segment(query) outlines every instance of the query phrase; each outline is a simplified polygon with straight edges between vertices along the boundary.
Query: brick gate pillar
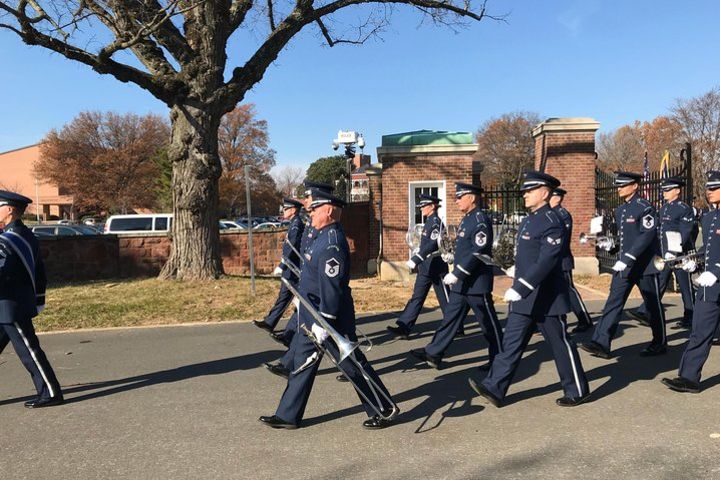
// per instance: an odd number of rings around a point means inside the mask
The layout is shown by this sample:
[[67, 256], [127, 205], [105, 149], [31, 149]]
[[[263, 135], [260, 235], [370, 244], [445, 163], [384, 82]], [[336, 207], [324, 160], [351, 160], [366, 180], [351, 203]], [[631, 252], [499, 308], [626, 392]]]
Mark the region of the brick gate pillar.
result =
[[538, 125], [532, 132], [535, 142], [535, 167], [540, 170], [543, 164], [545, 171], [561, 180], [562, 187], [568, 191], [563, 204], [573, 216], [574, 224], [571, 246], [575, 259], [575, 273], [597, 275], [599, 271], [599, 263], [595, 255], [594, 245], [581, 245], [578, 241], [579, 233], [589, 231], [590, 220], [595, 214], [595, 134], [600, 125], [593, 118], [579, 118], [551, 118]]

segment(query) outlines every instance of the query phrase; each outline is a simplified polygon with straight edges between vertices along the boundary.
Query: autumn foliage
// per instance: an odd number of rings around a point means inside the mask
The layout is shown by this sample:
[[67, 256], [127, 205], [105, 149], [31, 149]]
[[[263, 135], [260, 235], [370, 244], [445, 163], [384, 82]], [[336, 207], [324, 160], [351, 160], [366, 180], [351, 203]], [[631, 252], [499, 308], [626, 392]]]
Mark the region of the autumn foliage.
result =
[[51, 130], [41, 144], [41, 155], [34, 167], [39, 179], [59, 186], [62, 192], [74, 196], [74, 208], [81, 212], [92, 212], [125, 213], [134, 208], [153, 208], [156, 203], [156, 184], [159, 173], [157, 164], [153, 159], [160, 149], [165, 147], [169, 139], [169, 125], [161, 116], [89, 112], [83, 112], [60, 130]]

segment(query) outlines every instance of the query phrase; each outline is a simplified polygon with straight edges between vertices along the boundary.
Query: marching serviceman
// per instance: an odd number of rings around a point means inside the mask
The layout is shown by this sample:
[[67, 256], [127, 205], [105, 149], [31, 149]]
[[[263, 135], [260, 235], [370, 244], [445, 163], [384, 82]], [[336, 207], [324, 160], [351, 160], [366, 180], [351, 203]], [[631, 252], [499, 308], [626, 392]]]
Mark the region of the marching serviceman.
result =
[[[312, 306], [317, 313], [343, 337], [353, 343], [357, 342], [354, 305], [349, 285], [350, 257], [348, 244], [339, 222], [345, 202], [325, 192], [313, 190], [311, 208], [312, 227], [316, 229], [315, 240], [305, 254], [305, 261], [298, 286], [301, 297]], [[299, 329], [293, 339], [294, 365], [300, 366], [289, 375], [288, 383], [274, 416], [263, 416], [258, 419], [269, 427], [290, 429], [297, 428], [301, 422], [322, 355], [315, 343], [322, 345], [335, 360], [340, 359], [338, 346], [307, 309], [301, 306], [299, 315], [301, 324], [306, 329]], [[357, 388], [365, 394], [365, 398], [358, 393], [369, 417], [362, 426], [369, 429], [379, 429], [388, 426], [398, 411], [388, 392], [360, 349], [356, 348], [351, 355], [341, 361], [340, 365]], [[373, 409], [367, 399], [375, 399], [383, 417]], [[372, 389], [366, 378], [372, 379], [382, 394]]]
[[[290, 373], [293, 369], [293, 362], [294, 354], [292, 343], [298, 324], [297, 310], [299, 302], [296, 301], [296, 310], [291, 317], [286, 326], [284, 331], [279, 333], [273, 332], [270, 333], [271, 338], [289, 348], [281, 359], [275, 363], [267, 362], [263, 365], [272, 373], [287, 379]], [[312, 226], [310, 217], [308, 215], [304, 220], [304, 226], [299, 251], [303, 256], [295, 266], [302, 270], [304, 263], [304, 256], [312, 244], [315, 238], [316, 232]], [[309, 214], [312, 200], [312, 191], [317, 190], [332, 194], [334, 189], [331, 185], [323, 183], [306, 180], [303, 183], [305, 189], [303, 195], [303, 207]]]
[[470, 306], [481, 325], [489, 346], [489, 362], [484, 368], [489, 367], [502, 345], [502, 331], [498, 321], [492, 298], [493, 280], [493, 268], [481, 259], [482, 255], [491, 257], [493, 234], [491, 219], [479, 208], [481, 186], [463, 183], [456, 183], [456, 205], [465, 214], [458, 228], [455, 247], [453, 271], [444, 276], [443, 282], [450, 287], [449, 301], [445, 309], [442, 322], [436, 331], [431, 342], [423, 349], [410, 350], [413, 356], [428, 363], [432, 368], [439, 368], [444, 354], [452, 342]]
[[571, 242], [573, 230], [573, 219], [569, 211], [561, 205], [567, 192], [561, 188], [556, 188], [553, 192], [549, 202], [550, 206], [556, 213], [564, 224], [566, 229], [566, 236], [563, 243], [563, 253], [561, 263], [563, 272], [569, 285], [569, 293], [571, 309], [577, 318], [578, 323], [571, 333], [579, 333], [589, 330], [592, 326], [592, 321], [581, 296], [574, 284], [572, 274], [574, 266], [574, 259], [571, 249]]
[[397, 337], [407, 339], [418, 317], [431, 286], [433, 287], [442, 311], [444, 311], [449, 297], [447, 288], [442, 282], [443, 277], [448, 273], [447, 265], [438, 254], [438, 240], [442, 227], [442, 221], [437, 213], [441, 199], [432, 195], [420, 194], [417, 206], [425, 219], [419, 249], [406, 264], [411, 271], [417, 268], [417, 273], [413, 293], [396, 322], [397, 326], [388, 326], [387, 330]]
[[640, 352], [640, 356], [654, 356], [666, 353], [667, 347], [664, 312], [660, 302], [658, 271], [653, 264], [653, 259], [660, 251], [656, 227], [656, 211], [650, 202], [640, 196], [638, 192], [641, 174], [627, 172], [616, 172], [615, 184], [624, 203], [616, 209], [615, 220], [619, 236], [619, 257], [613, 268], [614, 272], [608, 298], [604, 307], [601, 320], [596, 324], [592, 340], [581, 344], [580, 347], [596, 357], [610, 358], [610, 348], [612, 339], [616, 332], [625, 303], [634, 285], [638, 286], [650, 315], [650, 325], [652, 329], [652, 342]]
[[[706, 190], [707, 199], [713, 208], [703, 216], [701, 221], [703, 241], [704, 272], [695, 280], [699, 286], [692, 321], [692, 329], [687, 345], [680, 362], [678, 377], [671, 379], [663, 377], [662, 382], [671, 389], [680, 392], [699, 393], [702, 368], [709, 355], [712, 340], [720, 319], [720, 265], [720, 196], [720, 171], [709, 171], [707, 175]], [[691, 260], [682, 266], [688, 273], [696, 268], [696, 262]]]
[[487, 377], [480, 383], [470, 377], [469, 382], [472, 388], [496, 407], [501, 406], [520, 360], [536, 326], [551, 346], [564, 394], [556, 403], [564, 407], [576, 406], [588, 399], [589, 387], [575, 344], [566, 332], [565, 315], [570, 311], [567, 282], [561, 266], [565, 239], [565, 228], [559, 217], [548, 205], [551, 192], [561, 184], [556, 178], [542, 172], [531, 171], [526, 173], [521, 188], [526, 206], [531, 212], [522, 222], [519, 228], [516, 246], [516, 260], [512, 287], [506, 291], [504, 298], [509, 302], [509, 312], [501, 351], [495, 358]]
[[5, 230], [0, 236], [0, 326], [9, 339], [21, 361], [30, 374], [37, 390], [37, 397], [23, 404], [29, 408], [39, 408], [63, 404], [63, 395], [57, 378], [45, 354], [41, 348], [31, 320], [45, 307], [46, 275], [37, 240], [34, 235], [23, 223], [21, 218], [28, 204], [32, 203], [31, 199], [12, 192], [0, 190], [0, 222], [5, 225]]
[[[290, 221], [282, 250], [282, 259], [272, 274], [289, 280], [296, 286], [298, 279], [291, 269], [285, 262], [292, 262], [292, 266], [299, 265], [301, 260], [295, 252], [300, 250], [305, 225], [300, 214], [303, 204], [296, 200], [284, 197], [282, 206], [283, 212], [283, 220]], [[273, 331], [293, 297], [282, 281], [280, 289], [276, 302], [266, 317], [260, 321], [252, 321], [256, 326], [269, 332]]]
[[[662, 180], [661, 188], [665, 204], [659, 209], [659, 230], [661, 250], [661, 254], [665, 260], [670, 260], [694, 250], [695, 214], [693, 208], [680, 200], [681, 188], [686, 184], [681, 178], [671, 177]], [[660, 297], [661, 301], [667, 288], [673, 271], [680, 288], [684, 308], [683, 317], [673, 328], [691, 328], [695, 294], [691, 279], [691, 273], [680, 269], [675, 269], [667, 266], [659, 274]], [[648, 315], [644, 304], [636, 310], [628, 313], [647, 324]], [[672, 241], [668, 241], [671, 236], [677, 237]]]

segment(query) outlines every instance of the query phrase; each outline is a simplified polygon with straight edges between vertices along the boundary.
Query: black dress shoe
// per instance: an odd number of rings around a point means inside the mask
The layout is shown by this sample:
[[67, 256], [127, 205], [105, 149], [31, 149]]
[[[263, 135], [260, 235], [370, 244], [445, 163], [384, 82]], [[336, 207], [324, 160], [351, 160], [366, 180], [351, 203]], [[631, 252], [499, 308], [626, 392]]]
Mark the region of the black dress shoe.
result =
[[288, 380], [291, 371], [279, 363], [274, 363], [267, 362], [263, 364], [270, 372], [283, 378]]
[[700, 384], [687, 379], [682, 377], [677, 377], [673, 379], [664, 378], [660, 381], [672, 390], [680, 392], [693, 393], [700, 393]]
[[418, 359], [426, 362], [431, 367], [436, 369], [440, 369], [441, 362], [441, 358], [428, 355], [424, 349], [414, 349], [410, 351], [411, 355]]
[[640, 313], [637, 309], [627, 310], [627, 314], [632, 318], [639, 322], [640, 324], [645, 326], [650, 327], [650, 323], [649, 319], [645, 314], [641, 313]]
[[466, 332], [463, 330], [458, 330], [455, 335], [457, 338], [466, 336]]
[[720, 345], [720, 338], [713, 338], [711, 341], [711, 345], [716, 346]]
[[673, 330], [690, 329], [692, 325], [690, 322], [688, 322], [682, 321], [678, 321], [669, 328]]
[[569, 397], [565, 396], [556, 400], [556, 405], [563, 407], [573, 407], [581, 404], [585, 402], [589, 399], [590, 394], [589, 393], [585, 395], [580, 397]]
[[388, 326], [386, 327], [388, 331], [392, 333], [395, 337], [405, 340], [409, 340], [409, 333], [411, 333], [404, 328], [398, 325], [399, 326]]
[[488, 390], [479, 382], [477, 382], [473, 379], [469, 377], [468, 381], [472, 389], [481, 396], [491, 403], [494, 407], [500, 408], [502, 404], [502, 401]]
[[264, 320], [253, 320], [252, 322], [255, 326], [268, 332], [268, 333], [272, 333], [273, 329], [274, 328], [264, 322]]
[[285, 338], [284, 333], [280, 333], [270, 332], [269, 335], [272, 339], [288, 348], [290, 344], [290, 342]]
[[299, 427], [297, 425], [286, 421], [280, 418], [275, 415], [271, 416], [263, 416], [259, 417], [259, 421], [264, 424], [272, 428], [279, 429], [295, 429]]
[[336, 381], [341, 382], [345, 382], [345, 383], [349, 382], [349, 380], [344, 374], [340, 374], [336, 376]]
[[393, 424], [393, 420], [385, 419], [376, 414], [372, 417], [366, 420], [362, 424], [363, 428], [371, 430], [377, 430], [385, 428]]
[[667, 347], [664, 345], [654, 344], [650, 344], [638, 354], [644, 357], [649, 357], [661, 355], [665, 354], [667, 351]]
[[64, 400], [62, 396], [56, 396], [54, 397], [42, 398], [38, 398], [25, 402], [24, 405], [27, 408], [41, 408], [59, 405], [63, 404]]
[[605, 359], [610, 359], [611, 355], [609, 351], [605, 350], [601, 345], [596, 342], [592, 341], [581, 343], [577, 346], [580, 348], [594, 356]]
[[582, 323], [580, 323], [574, 327], [571, 331], [571, 334], [583, 333], [591, 329], [592, 328], [592, 324]]

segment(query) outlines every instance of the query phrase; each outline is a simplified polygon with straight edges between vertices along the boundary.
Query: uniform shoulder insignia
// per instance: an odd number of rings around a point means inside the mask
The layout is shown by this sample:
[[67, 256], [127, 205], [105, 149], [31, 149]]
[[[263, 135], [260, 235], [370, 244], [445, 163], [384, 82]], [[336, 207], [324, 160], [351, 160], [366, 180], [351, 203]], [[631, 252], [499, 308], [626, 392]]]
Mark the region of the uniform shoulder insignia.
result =
[[654, 215], [650, 214], [646, 214], [642, 219], [644, 227], [648, 229], [654, 227], [655, 221]]
[[558, 219], [557, 220], [557, 216], [551, 211], [547, 211], [549, 212], [546, 212], [546, 216], [551, 223], [556, 223]]
[[338, 241], [337, 232], [338, 231], [334, 229], [330, 229], [328, 233], [328, 243], [331, 245], [337, 245]]
[[326, 275], [331, 278], [335, 277], [339, 274], [340, 268], [340, 262], [334, 257], [332, 257], [326, 261], [324, 271]]
[[430, 237], [430, 239], [434, 241], [438, 239], [439, 235], [439, 231], [438, 229], [434, 229], [431, 234]]
[[649, 207], [652, 206], [650, 202], [646, 199], [641, 197], [637, 197], [637, 202], [641, 205], [645, 207]]
[[487, 235], [484, 231], [480, 231], [476, 233], [475, 237], [475, 241], [476, 245], [480, 247], [484, 247], [487, 243]]

